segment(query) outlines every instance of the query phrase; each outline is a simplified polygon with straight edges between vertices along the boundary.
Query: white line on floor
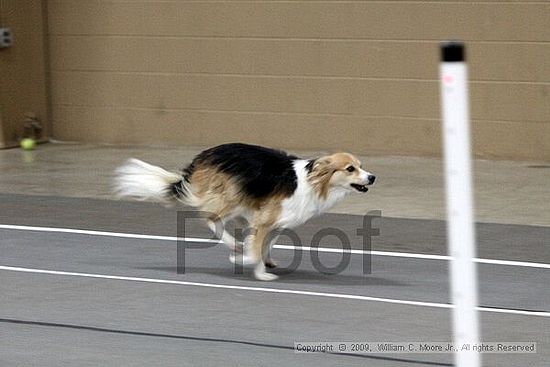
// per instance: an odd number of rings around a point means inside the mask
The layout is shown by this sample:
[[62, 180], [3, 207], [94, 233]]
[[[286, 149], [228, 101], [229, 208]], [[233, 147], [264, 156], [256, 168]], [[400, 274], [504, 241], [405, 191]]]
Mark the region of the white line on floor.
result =
[[[170, 241], [179, 241], [200, 243], [219, 244], [220, 240], [189, 237], [181, 238], [170, 236], [149, 235], [100, 231], [65, 228], [45, 227], [0, 224], [0, 229], [30, 231], [77, 234], [86, 235], [112, 237], [153, 240]], [[363, 255], [369, 253], [374, 256], [379, 256], [436, 260], [450, 260], [451, 256], [424, 254], [381, 251], [367, 251], [356, 249], [349, 249], [318, 247], [313, 248], [305, 246], [300, 247], [288, 245], [275, 245], [274, 249], [309, 251], [315, 251], [327, 253], [347, 253]], [[510, 266], [526, 267], [546, 269], [550, 269], [550, 264], [530, 262], [490, 259], [475, 258], [476, 263]]]
[[[307, 296], [332, 298], [389, 303], [395, 304], [449, 309], [455, 306], [443, 303], [437, 303], [405, 300], [375, 297], [347, 294], [331, 293], [273, 288], [229, 285], [223, 284], [192, 282], [163, 279], [121, 276], [89, 273], [70, 272], [7, 266], [0, 266], [0, 271], [7, 271], [66, 276], [114, 280], [130, 281], [146, 283], [166, 284], [210, 288], [239, 290], [272, 293], [289, 294]], [[478, 311], [545, 317], [550, 317], [550, 312], [532, 311], [510, 309], [478, 307]]]

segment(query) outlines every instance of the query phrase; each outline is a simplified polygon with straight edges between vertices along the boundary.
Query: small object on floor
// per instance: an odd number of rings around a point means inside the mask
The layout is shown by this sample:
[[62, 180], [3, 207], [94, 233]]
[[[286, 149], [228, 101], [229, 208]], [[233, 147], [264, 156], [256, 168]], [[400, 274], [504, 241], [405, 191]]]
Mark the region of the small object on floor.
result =
[[36, 142], [34, 139], [30, 138], [25, 138], [21, 140], [20, 145], [23, 150], [34, 150], [36, 146]]

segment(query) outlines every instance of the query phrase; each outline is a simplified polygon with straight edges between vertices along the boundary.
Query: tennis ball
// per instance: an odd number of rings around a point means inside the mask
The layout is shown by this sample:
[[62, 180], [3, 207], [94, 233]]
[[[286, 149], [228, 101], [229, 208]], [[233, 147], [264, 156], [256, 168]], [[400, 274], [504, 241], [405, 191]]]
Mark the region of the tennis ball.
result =
[[20, 143], [22, 149], [25, 150], [32, 150], [34, 149], [36, 145], [36, 141], [34, 139], [30, 138], [24, 138], [26, 139], [22, 139]]

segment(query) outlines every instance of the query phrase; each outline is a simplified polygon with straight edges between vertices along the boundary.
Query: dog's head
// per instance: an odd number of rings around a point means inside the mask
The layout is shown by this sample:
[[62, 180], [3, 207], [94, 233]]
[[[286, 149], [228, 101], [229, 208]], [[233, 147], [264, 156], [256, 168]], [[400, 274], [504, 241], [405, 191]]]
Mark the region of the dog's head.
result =
[[310, 175], [315, 186], [319, 187], [321, 195], [325, 196], [329, 189], [334, 188], [341, 188], [348, 191], [364, 193], [368, 191], [368, 186], [374, 184], [376, 177], [369, 172], [363, 169], [362, 164], [358, 158], [348, 153], [335, 153], [335, 154], [319, 158], [313, 161], [311, 169]]

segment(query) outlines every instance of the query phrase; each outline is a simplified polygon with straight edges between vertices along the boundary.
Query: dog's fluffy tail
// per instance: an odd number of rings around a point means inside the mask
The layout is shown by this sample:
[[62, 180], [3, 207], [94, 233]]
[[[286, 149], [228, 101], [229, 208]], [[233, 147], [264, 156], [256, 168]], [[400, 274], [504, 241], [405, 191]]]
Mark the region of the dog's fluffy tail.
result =
[[193, 196], [186, 178], [180, 174], [167, 171], [160, 167], [132, 158], [115, 171], [114, 190], [117, 196], [123, 198], [130, 198], [145, 201], [151, 201], [169, 205], [179, 201], [191, 205], [193, 204]]

